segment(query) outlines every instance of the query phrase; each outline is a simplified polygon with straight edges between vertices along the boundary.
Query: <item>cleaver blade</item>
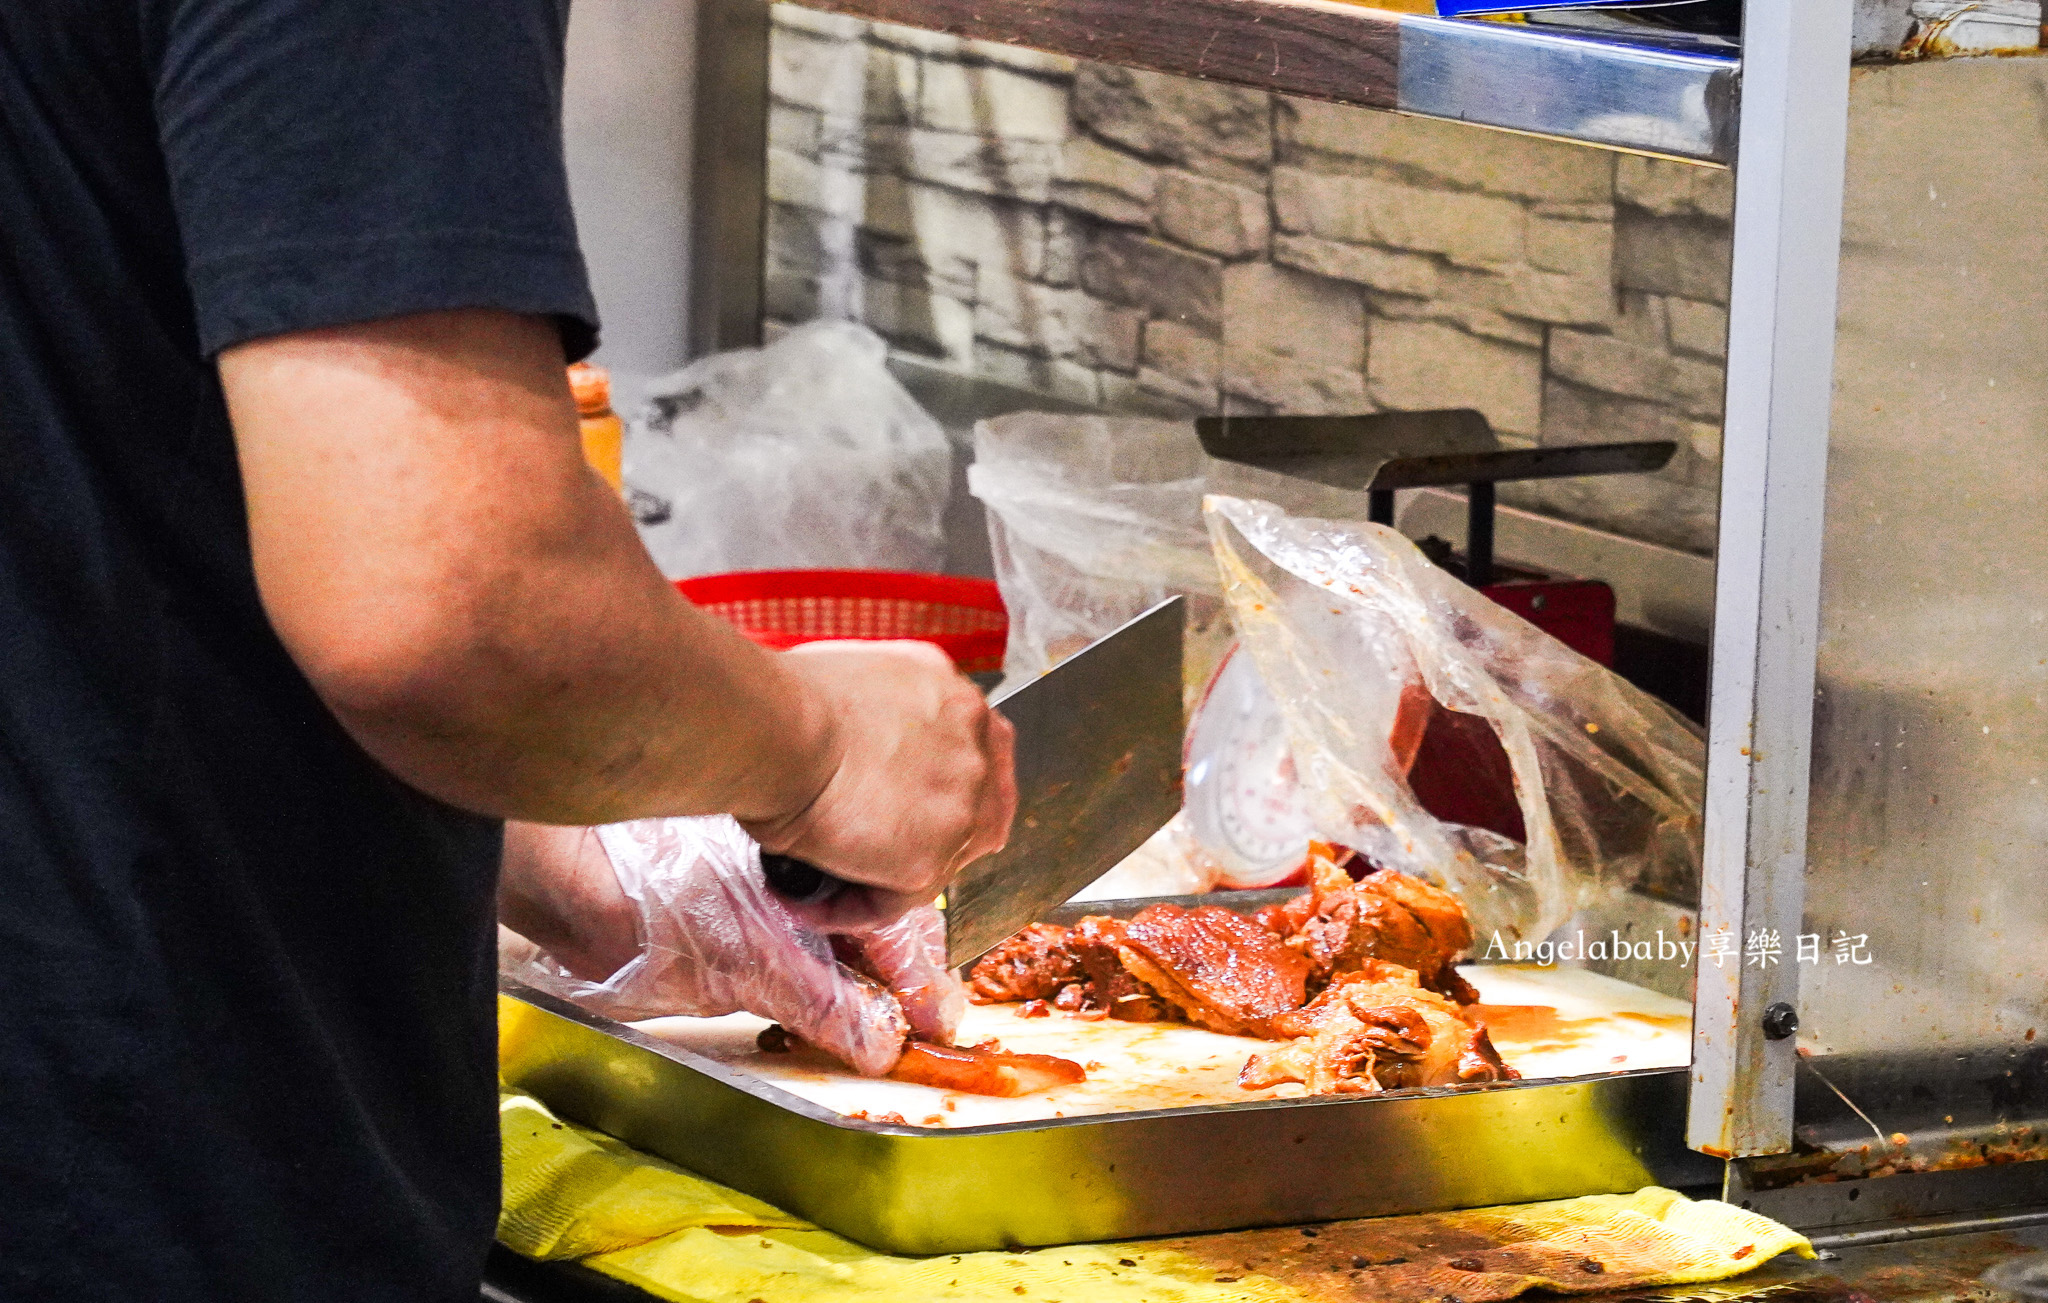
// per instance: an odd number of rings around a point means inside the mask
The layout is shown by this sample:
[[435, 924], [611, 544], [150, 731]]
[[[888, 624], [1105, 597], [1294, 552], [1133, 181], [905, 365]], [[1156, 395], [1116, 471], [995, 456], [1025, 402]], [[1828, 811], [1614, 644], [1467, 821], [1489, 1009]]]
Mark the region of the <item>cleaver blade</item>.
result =
[[1018, 811], [1008, 846], [969, 865], [945, 892], [948, 962], [963, 967], [1073, 895], [1135, 850], [1179, 811], [1182, 798], [1182, 669], [1183, 599], [1174, 596], [993, 703], [1015, 728]]

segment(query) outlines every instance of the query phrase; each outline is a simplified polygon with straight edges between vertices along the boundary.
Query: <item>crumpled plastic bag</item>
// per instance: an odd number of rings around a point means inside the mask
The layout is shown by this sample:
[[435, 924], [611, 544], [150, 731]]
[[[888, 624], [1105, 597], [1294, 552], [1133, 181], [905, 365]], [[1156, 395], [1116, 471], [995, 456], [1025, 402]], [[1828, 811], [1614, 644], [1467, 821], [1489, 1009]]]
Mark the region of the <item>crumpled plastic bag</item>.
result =
[[883, 1075], [894, 1065], [909, 1034], [950, 1045], [966, 1007], [965, 987], [947, 965], [943, 916], [927, 905], [879, 927], [837, 937], [848, 963], [835, 954], [835, 939], [766, 887], [758, 846], [732, 818], [719, 816], [638, 820], [595, 829], [621, 887], [637, 909], [639, 954], [602, 983], [576, 979], [545, 953], [514, 955], [500, 966], [515, 979], [614, 1019], [626, 1021], [672, 1015], [715, 1016], [744, 1011], [773, 1020], [869, 1076]]
[[1208, 681], [1233, 638], [1202, 514], [1203, 496], [1211, 491], [1262, 497], [1299, 512], [1364, 518], [1369, 496], [1208, 458], [1190, 421], [1023, 412], [983, 421], [976, 425], [968, 488], [986, 506], [995, 574], [1010, 620], [1005, 662], [1006, 685], [1028, 681], [1174, 594], [1186, 598], [1184, 681], [1190, 703]]
[[668, 578], [763, 569], [846, 568], [934, 572], [944, 564], [943, 516], [950, 496], [953, 451], [944, 431], [887, 371], [885, 342], [865, 328], [847, 322], [815, 322], [795, 329], [767, 347], [719, 352], [649, 385], [647, 405], [629, 423], [623, 462], [627, 496], [645, 546]]
[[[1697, 892], [1705, 743], [1698, 729], [1664, 704], [1467, 587], [1391, 528], [1359, 522], [1293, 517], [1271, 503], [1217, 495], [1206, 500], [1206, 515], [1229, 606], [1242, 643], [1282, 711], [1301, 789], [1320, 837], [1358, 849], [1376, 863], [1440, 881], [1462, 897], [1485, 949], [1493, 938], [1538, 940], [1564, 922], [1593, 889], [1653, 883], [1665, 894]], [[1439, 819], [1419, 804], [1392, 738], [1407, 695], [1410, 712], [1420, 688], [1446, 709], [1485, 719], [1507, 756], [1527, 841]]]

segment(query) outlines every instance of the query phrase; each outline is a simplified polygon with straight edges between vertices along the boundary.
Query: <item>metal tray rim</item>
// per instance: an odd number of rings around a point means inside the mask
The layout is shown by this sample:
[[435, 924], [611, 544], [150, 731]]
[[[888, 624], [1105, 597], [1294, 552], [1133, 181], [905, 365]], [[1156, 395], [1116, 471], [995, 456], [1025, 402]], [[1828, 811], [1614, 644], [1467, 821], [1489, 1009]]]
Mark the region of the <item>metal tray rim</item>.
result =
[[500, 993], [646, 1051], [766, 1103], [838, 1129], [913, 1139], [971, 1138], [1218, 1114], [1358, 1106], [1514, 1091], [1637, 1078], [1655, 1078], [1689, 1074], [1690, 1066], [1635, 1069], [1605, 1073], [1440, 1087], [1419, 1087], [1368, 1095], [1329, 1095], [1085, 1114], [1069, 1117], [938, 1128], [854, 1119], [782, 1089], [767, 1080], [671, 1044], [631, 1026], [582, 1009], [572, 1003], [508, 978], [499, 978]]

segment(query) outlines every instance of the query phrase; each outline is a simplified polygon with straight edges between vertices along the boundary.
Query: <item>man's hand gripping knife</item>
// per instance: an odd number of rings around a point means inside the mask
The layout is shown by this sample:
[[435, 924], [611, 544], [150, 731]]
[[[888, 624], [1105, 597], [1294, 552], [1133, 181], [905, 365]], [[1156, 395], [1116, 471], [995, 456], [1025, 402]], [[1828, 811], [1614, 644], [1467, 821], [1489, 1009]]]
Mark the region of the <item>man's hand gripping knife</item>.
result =
[[[932, 646], [900, 643], [823, 643], [772, 655], [682, 599], [647, 557], [616, 494], [584, 465], [557, 326], [544, 318], [478, 310], [421, 314], [263, 339], [224, 351], [219, 363], [240, 459], [256, 578], [270, 622], [314, 688], [357, 742], [403, 782], [452, 805], [514, 821], [501, 888], [501, 920], [640, 1012], [764, 1012], [875, 1073], [893, 1063], [906, 1027], [950, 1033], [950, 996], [924, 998], [906, 975], [900, 1002], [833, 962], [826, 933], [857, 933], [864, 964], [895, 978], [939, 960], [936, 920], [921, 908], [966, 863], [1003, 845], [1016, 804], [1010, 728]], [[810, 928], [767, 893], [742, 826], [765, 847], [813, 862], [863, 890], [842, 893]], [[588, 873], [590, 851], [557, 843], [580, 836], [616, 863]]]
[[[882, 1076], [896, 1066], [908, 1038], [950, 1045], [966, 1007], [964, 986], [946, 964], [943, 916], [926, 904], [869, 930], [833, 933], [766, 888], [758, 845], [728, 816], [639, 820], [593, 828], [515, 827], [509, 831], [507, 871], [523, 874], [522, 860], [547, 859], [546, 876], [577, 875], [594, 896], [604, 890], [603, 874], [614, 878], [633, 912], [638, 952], [601, 981], [577, 976], [594, 970], [590, 956], [508, 953], [507, 975], [622, 1021], [668, 1015], [715, 1016], [743, 1010], [768, 1018], [867, 1075]], [[835, 941], [852, 963], [835, 957]]]

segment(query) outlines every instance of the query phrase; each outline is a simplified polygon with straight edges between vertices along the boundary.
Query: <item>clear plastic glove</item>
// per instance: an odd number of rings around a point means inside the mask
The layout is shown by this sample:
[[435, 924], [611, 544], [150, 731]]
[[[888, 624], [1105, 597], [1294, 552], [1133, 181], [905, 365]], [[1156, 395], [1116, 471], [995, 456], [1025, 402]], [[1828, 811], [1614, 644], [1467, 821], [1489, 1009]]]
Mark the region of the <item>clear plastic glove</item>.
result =
[[922, 906], [875, 930], [845, 939], [857, 949], [856, 965], [869, 976], [883, 983], [899, 1002], [916, 1038], [950, 1046], [967, 1006], [966, 986], [948, 965], [944, 916], [934, 907]]
[[895, 1064], [909, 1035], [949, 1044], [966, 1002], [959, 980], [945, 966], [943, 920], [936, 910], [923, 906], [889, 922], [836, 938], [854, 966], [835, 958], [835, 938], [775, 895], [764, 885], [758, 845], [729, 816], [638, 820], [594, 830], [621, 888], [637, 911], [639, 954], [603, 982], [579, 981], [544, 953], [513, 962], [508, 975], [610, 1017], [627, 1020], [669, 1015], [715, 1016], [743, 1010], [767, 1018], [872, 1077], [886, 1074]]

